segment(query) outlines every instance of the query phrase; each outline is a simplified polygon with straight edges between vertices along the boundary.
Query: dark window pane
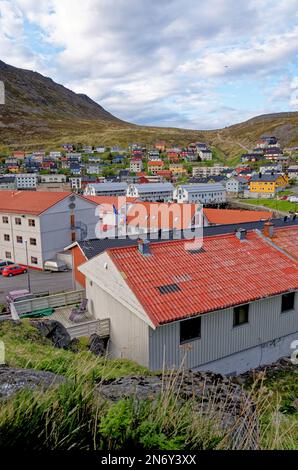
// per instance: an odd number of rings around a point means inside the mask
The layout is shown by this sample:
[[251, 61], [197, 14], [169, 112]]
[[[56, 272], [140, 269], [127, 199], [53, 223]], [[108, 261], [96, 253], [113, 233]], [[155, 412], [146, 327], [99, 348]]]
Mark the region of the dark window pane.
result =
[[295, 309], [294, 308], [295, 300], [295, 293], [293, 292], [294, 293], [289, 293], [282, 296], [282, 312], [284, 312]]
[[180, 322], [180, 344], [184, 343], [198, 339], [201, 337], [201, 319], [202, 318], [198, 317], [193, 319], [187, 320]]
[[236, 307], [234, 309], [234, 321], [233, 323], [234, 327], [248, 323], [249, 319], [249, 304], [247, 304], [242, 306]]

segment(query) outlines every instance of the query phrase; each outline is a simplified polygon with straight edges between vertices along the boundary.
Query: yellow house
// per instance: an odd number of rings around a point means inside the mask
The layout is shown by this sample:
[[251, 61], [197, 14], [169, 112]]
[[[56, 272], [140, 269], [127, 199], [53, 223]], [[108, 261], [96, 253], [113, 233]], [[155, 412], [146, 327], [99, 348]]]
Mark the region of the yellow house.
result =
[[273, 195], [277, 192], [285, 188], [289, 181], [288, 175], [274, 175], [270, 174], [268, 175], [264, 174], [260, 174], [252, 177], [249, 187], [250, 193], [261, 193], [269, 195], [269, 194]]
[[187, 170], [182, 166], [184, 165], [178, 164], [171, 164], [169, 167], [170, 171], [175, 175], [185, 175], [187, 174]]

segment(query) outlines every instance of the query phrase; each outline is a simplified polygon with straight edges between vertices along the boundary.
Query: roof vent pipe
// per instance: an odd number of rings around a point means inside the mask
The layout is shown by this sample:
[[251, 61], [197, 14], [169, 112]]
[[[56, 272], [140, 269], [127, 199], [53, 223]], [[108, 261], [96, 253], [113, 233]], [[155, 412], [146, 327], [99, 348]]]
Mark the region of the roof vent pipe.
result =
[[151, 254], [150, 247], [150, 241], [146, 239], [147, 240], [139, 239], [138, 242], [138, 248], [140, 253], [144, 256], [152, 255]]
[[269, 238], [273, 238], [274, 234], [274, 226], [272, 222], [268, 221], [264, 223], [264, 227], [263, 232], [264, 236], [268, 237]]
[[248, 230], [244, 229], [241, 228], [236, 231], [236, 237], [241, 241], [246, 240], [247, 235], [247, 231]]

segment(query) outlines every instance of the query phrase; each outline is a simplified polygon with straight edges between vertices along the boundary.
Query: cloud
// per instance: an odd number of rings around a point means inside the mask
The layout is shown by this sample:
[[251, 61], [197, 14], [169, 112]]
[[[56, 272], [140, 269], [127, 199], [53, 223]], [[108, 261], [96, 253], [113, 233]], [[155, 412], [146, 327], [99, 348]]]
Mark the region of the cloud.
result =
[[[168, 125], [172, 123], [192, 128], [209, 125], [216, 127], [249, 117], [259, 110], [271, 110], [278, 102], [280, 107], [294, 106], [291, 91], [291, 81], [297, 74], [297, 51], [298, 37], [297, 20], [298, 0], [248, 0], [242, 3], [231, 0], [183, 0], [83, 0], [10, 0], [0, 0], [0, 54], [5, 60], [16, 65], [45, 71], [55, 79], [78, 92], [86, 93], [120, 118], [140, 123]], [[246, 97], [236, 86], [245, 79], [248, 87], [247, 93], [255, 87], [256, 78], [259, 82], [261, 101], [258, 106], [248, 105]], [[44, 51], [29, 41], [31, 28], [37, 29]], [[283, 91], [275, 91], [276, 101], [272, 101], [272, 90], [277, 82], [281, 82], [284, 76], [288, 78]], [[231, 88], [238, 98], [238, 105], [232, 96]], [[229, 107], [229, 99], [234, 101]], [[286, 93], [286, 86], [291, 93]]]

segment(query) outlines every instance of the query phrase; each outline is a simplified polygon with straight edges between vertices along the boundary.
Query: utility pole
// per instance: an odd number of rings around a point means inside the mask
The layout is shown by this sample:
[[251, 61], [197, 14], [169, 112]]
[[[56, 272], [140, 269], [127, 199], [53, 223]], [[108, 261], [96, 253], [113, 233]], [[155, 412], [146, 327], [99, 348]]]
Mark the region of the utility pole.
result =
[[26, 256], [27, 272], [28, 287], [28, 291], [31, 292], [30, 277], [29, 268], [28, 251], [28, 242], [26, 239], [24, 242], [25, 244], [26, 252]]

